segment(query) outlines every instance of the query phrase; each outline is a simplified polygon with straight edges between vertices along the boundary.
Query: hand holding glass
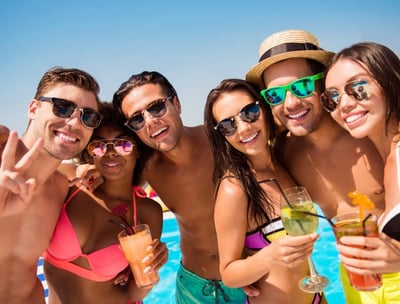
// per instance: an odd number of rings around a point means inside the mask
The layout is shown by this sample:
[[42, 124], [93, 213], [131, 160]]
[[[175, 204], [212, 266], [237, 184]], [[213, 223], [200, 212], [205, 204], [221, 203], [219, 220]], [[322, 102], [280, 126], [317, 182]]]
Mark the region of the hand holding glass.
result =
[[[332, 219], [332, 220], [335, 225], [334, 231], [338, 243], [340, 243], [340, 238], [344, 236], [363, 236], [378, 237], [377, 215], [371, 214], [364, 218], [360, 218], [359, 212], [349, 212], [338, 215]], [[351, 285], [356, 289], [362, 291], [372, 291], [382, 286], [382, 277], [379, 273], [363, 275], [355, 273], [346, 269], [347, 274]]]
[[118, 238], [125, 256], [129, 263], [135, 280], [138, 287], [143, 288], [149, 288], [156, 284], [159, 280], [158, 272], [154, 271], [145, 271], [149, 266], [150, 268], [151, 261], [143, 262], [143, 259], [151, 253], [146, 250], [152, 241], [150, 230], [148, 225], [144, 224], [140, 224], [133, 227], [134, 234], [128, 234], [128, 231], [124, 230], [118, 234]]
[[[281, 218], [285, 229], [289, 235], [294, 236], [306, 235], [316, 231], [318, 224], [318, 217], [306, 213], [316, 214], [315, 208], [310, 196], [304, 187], [294, 187], [283, 190], [283, 195], [281, 195]], [[299, 281], [299, 288], [305, 292], [314, 293], [322, 291], [328, 283], [328, 279], [325, 277], [318, 274], [310, 257], [309, 256], [308, 261], [310, 269], [310, 275]]]

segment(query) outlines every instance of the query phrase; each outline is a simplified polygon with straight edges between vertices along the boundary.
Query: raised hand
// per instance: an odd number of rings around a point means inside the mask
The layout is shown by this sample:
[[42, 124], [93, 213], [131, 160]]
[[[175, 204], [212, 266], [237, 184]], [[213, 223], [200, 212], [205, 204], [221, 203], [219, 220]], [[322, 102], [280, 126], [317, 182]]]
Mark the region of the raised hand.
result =
[[70, 181], [70, 186], [75, 185], [79, 187], [84, 187], [88, 190], [92, 192], [99, 186], [104, 182], [104, 179], [100, 173], [96, 168], [95, 165], [87, 164], [81, 164], [83, 165], [79, 165], [76, 169], [76, 177]]
[[36, 180], [33, 178], [28, 178], [25, 176], [25, 172], [37, 158], [43, 146], [43, 139], [38, 139], [31, 148], [18, 162], [16, 153], [19, 140], [18, 135], [15, 131], [10, 131], [8, 138], [3, 150], [2, 155], [0, 169], [0, 217], [16, 214], [24, 210], [31, 200], [36, 186]]

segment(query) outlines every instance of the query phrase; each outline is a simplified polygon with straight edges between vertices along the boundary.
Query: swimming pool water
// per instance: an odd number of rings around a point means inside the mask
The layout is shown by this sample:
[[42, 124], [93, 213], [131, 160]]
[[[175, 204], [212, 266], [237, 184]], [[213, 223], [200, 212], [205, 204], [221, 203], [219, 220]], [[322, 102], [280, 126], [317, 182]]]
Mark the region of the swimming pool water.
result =
[[[341, 282], [338, 274], [339, 268], [338, 253], [336, 249], [336, 244], [333, 232], [327, 221], [320, 220], [317, 232], [320, 236], [315, 245], [312, 257], [316, 268], [319, 273], [325, 276], [330, 280], [328, 286], [324, 291], [329, 304], [338, 304], [345, 303]], [[175, 300], [174, 295], [176, 272], [179, 266], [180, 259], [179, 240], [179, 233], [177, 224], [175, 218], [169, 213], [164, 220], [162, 239], [166, 244], [169, 250], [169, 260], [160, 270], [160, 282], [156, 285], [145, 299], [144, 304], [155, 303], [175, 304]]]
[[[152, 290], [144, 300], [144, 304], [156, 303], [171, 304], [175, 304], [175, 280], [181, 257], [179, 244], [180, 238], [179, 232], [176, 220], [171, 212], [164, 212], [164, 219], [163, 231], [161, 239], [166, 243], [169, 250], [169, 261], [159, 270], [160, 281]], [[338, 262], [338, 254], [336, 248], [335, 238], [331, 228], [326, 221], [320, 219], [318, 230], [320, 237], [315, 245], [312, 257], [318, 272], [329, 279], [329, 284], [325, 291], [326, 298], [329, 304], [338, 304], [345, 303], [342, 287], [338, 273], [339, 269]], [[38, 275], [45, 287], [46, 297], [48, 292], [42, 268], [42, 261], [39, 260]]]

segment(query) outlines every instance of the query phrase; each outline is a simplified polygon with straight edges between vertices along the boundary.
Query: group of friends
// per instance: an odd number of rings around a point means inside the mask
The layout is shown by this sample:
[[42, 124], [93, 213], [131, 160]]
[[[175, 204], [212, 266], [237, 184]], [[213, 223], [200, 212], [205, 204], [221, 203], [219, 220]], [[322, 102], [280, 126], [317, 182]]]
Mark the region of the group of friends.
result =
[[[141, 303], [151, 289], [137, 287], [116, 237], [123, 224], [148, 223], [153, 239], [147, 260], [152, 260], [149, 271], [157, 271], [168, 260], [168, 249], [160, 239], [162, 228], [162, 210], [159, 204], [147, 197], [140, 185], [146, 180], [176, 217], [180, 233], [181, 262], [176, 277], [176, 303], [327, 303], [324, 293], [303, 293], [296, 283], [308, 273], [307, 260], [319, 235], [287, 236], [283, 228], [279, 213], [280, 190], [276, 183], [261, 181], [276, 180], [283, 189], [297, 185], [306, 187], [327, 218], [359, 208], [351, 203], [348, 193], [357, 189], [376, 203], [373, 212], [380, 216], [380, 232], [378, 237], [342, 237], [337, 248], [340, 254], [342, 279], [347, 303], [395, 303], [400, 300], [400, 226], [396, 224], [400, 197], [400, 60], [394, 52], [383, 45], [371, 42], [357, 43], [335, 54], [322, 48], [314, 35], [304, 30], [287, 30], [270, 35], [260, 46], [258, 63], [247, 72], [245, 79], [225, 79], [208, 93], [204, 111], [204, 125], [189, 127], [184, 125], [181, 116], [181, 102], [172, 84], [160, 73], [146, 71], [133, 75], [115, 91], [112, 102], [100, 102], [99, 85], [87, 72], [73, 68], [52, 68], [43, 75], [28, 108], [29, 123], [22, 137], [4, 126], [0, 127], [1, 164], [0, 169], [0, 229], [2, 233], [0, 259], [0, 303], [45, 303], [43, 288], [36, 275], [38, 258], [43, 256], [46, 279], [49, 287], [49, 303]], [[383, 272], [383, 287], [371, 292], [360, 292], [350, 287], [344, 269], [362, 274]], [[61, 163], [77, 157], [81, 164], [89, 164], [97, 172], [78, 178]]]

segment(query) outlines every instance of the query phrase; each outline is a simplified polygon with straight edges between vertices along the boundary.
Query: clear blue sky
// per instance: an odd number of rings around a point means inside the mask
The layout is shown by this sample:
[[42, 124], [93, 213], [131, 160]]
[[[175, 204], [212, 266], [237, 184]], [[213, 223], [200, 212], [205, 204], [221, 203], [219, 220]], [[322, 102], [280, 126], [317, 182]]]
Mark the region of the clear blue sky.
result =
[[100, 99], [110, 100], [114, 91], [131, 75], [146, 70], [156, 70], [164, 74], [176, 88], [183, 107], [183, 119], [186, 125], [202, 124], [204, 103], [208, 92], [224, 78], [243, 78], [248, 69], [257, 62], [259, 45], [270, 34], [284, 29], [297, 28], [308, 30], [318, 37], [323, 48], [336, 51], [355, 42], [364, 41], [374, 41], [387, 45], [399, 55], [400, 51], [400, 1], [359, 1], [337, 0], [333, 1], [247, 0], [205, 0], [201, 1], [179, 0], [158, 0], [150, 1], [128, 0], [68, 0], [64, 1], [48, 0], [0, 0], [0, 62], [1, 80], [0, 101], [1, 107], [0, 122], [22, 134], [27, 124], [27, 106], [35, 92], [38, 81], [45, 71], [52, 66], [77, 67], [86, 70], [97, 79], [101, 87]]

